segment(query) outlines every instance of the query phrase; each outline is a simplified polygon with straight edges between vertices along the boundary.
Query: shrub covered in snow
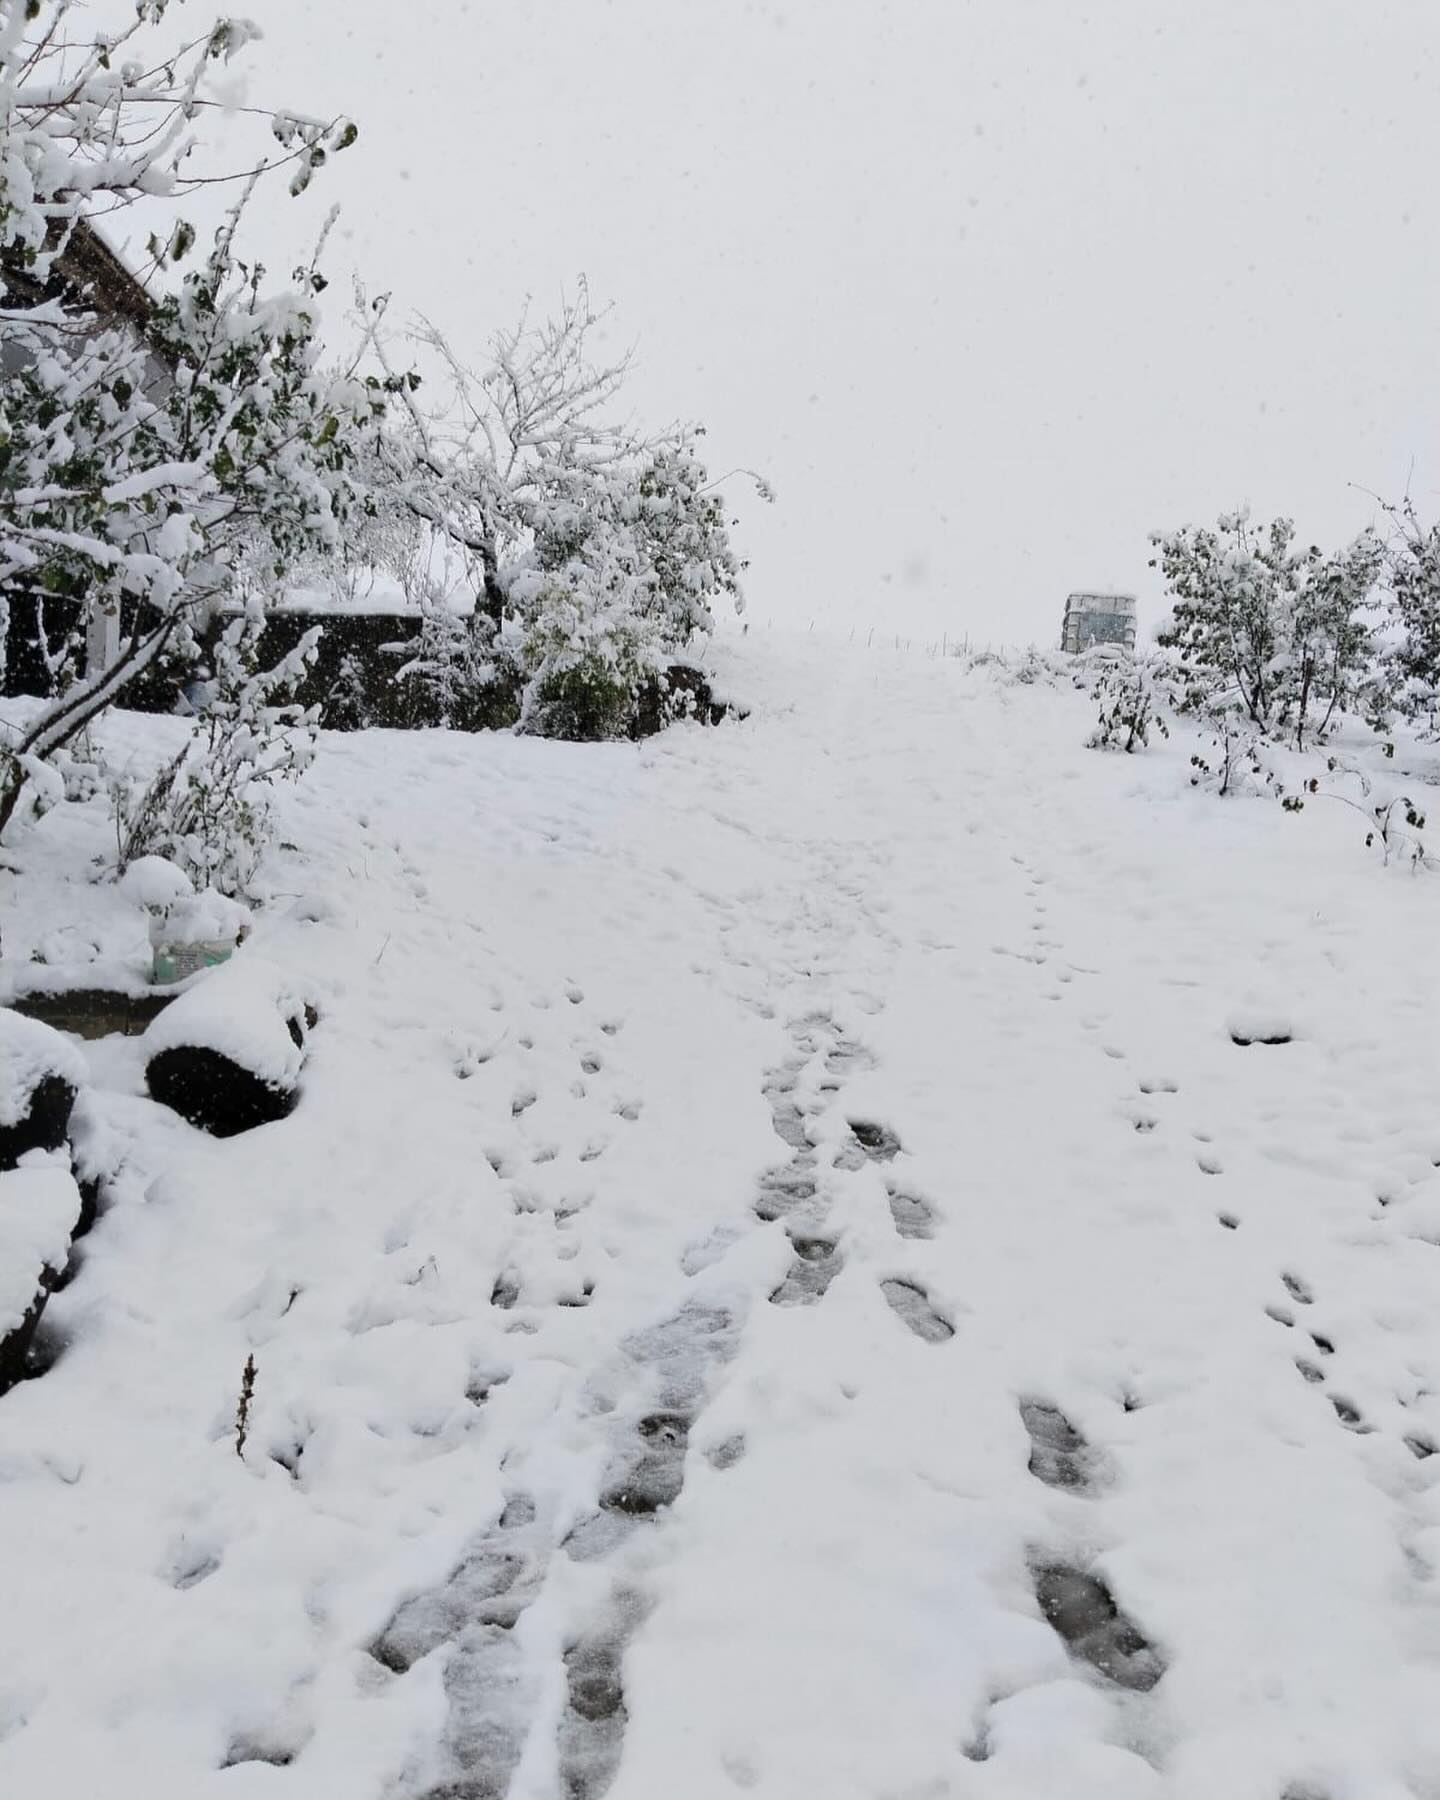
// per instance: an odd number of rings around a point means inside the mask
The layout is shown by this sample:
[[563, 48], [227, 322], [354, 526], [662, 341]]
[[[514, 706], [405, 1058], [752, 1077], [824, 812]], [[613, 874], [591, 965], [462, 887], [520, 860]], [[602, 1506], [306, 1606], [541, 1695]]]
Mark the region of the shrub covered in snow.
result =
[[1423, 525], [1408, 497], [1399, 507], [1389, 509], [1394, 527], [1387, 547], [1386, 580], [1389, 613], [1394, 635], [1384, 660], [1387, 686], [1396, 710], [1404, 718], [1423, 722], [1431, 736], [1440, 733], [1440, 524]]
[[[266, 291], [259, 268], [241, 259], [238, 234], [255, 176], [199, 264], [187, 267], [196, 233], [176, 211], [194, 182], [186, 159], [210, 71], [244, 44], [250, 28], [224, 22], [179, 50], [157, 42], [164, 6], [144, 0], [127, 30], [86, 35], [78, 14], [63, 4], [8, 8], [0, 32], [0, 153], [8, 170], [0, 216], [0, 301], [8, 312], [0, 404], [5, 420], [4, 482], [12, 500], [0, 513], [0, 583], [83, 602], [86, 630], [56, 649], [55, 696], [0, 751], [0, 830], [8, 822], [28, 781], [165, 654], [193, 655], [198, 628], [247, 581], [257, 602], [285, 564], [306, 553], [336, 554], [345, 517], [362, 499], [354, 468], [361, 445], [379, 430], [388, 404], [384, 378], [322, 368], [316, 298], [325, 284], [317, 265], [300, 272], [292, 292]], [[177, 273], [178, 286], [152, 298], [109, 256], [90, 220], [144, 197], [147, 208], [172, 208], [171, 224], [151, 239], [152, 270]], [[288, 168], [292, 193], [356, 136], [351, 123], [273, 115], [276, 151], [261, 168]]]
[[1374, 647], [1362, 615], [1381, 567], [1382, 547], [1368, 532], [1339, 554], [1326, 558], [1317, 547], [1295, 549], [1293, 521], [1278, 518], [1265, 528], [1252, 527], [1247, 509], [1220, 517], [1217, 528], [1192, 527], [1154, 535], [1158, 561], [1174, 601], [1173, 616], [1157, 641], [1175, 657], [1175, 699], [1182, 709], [1212, 716], [1238, 712], [1261, 732], [1290, 735], [1301, 749], [1309, 734], [1322, 736], [1337, 713], [1352, 708], [1369, 675]]
[[262, 608], [254, 607], [226, 627], [214, 646], [214, 672], [205, 707], [188, 744], [143, 786], [121, 780], [114, 785], [119, 868], [122, 875], [136, 859], [164, 858], [195, 881], [233, 895], [244, 891], [268, 842], [272, 791], [277, 784], [297, 779], [313, 758], [318, 732], [317, 709], [302, 709], [290, 700], [314, 654], [317, 631], [312, 631], [271, 670], [257, 667], [256, 646], [264, 624]]
[[1107, 657], [1094, 663], [1096, 673], [1094, 692], [1099, 707], [1097, 727], [1089, 741], [1091, 747], [1132, 753], [1148, 744], [1152, 730], [1168, 738], [1169, 730], [1157, 699], [1158, 676], [1153, 658], [1132, 662], [1124, 655]]
[[431, 567], [458, 558], [477, 600], [468, 617], [431, 601], [421, 645], [405, 676], [429, 689], [437, 717], [460, 726], [512, 724], [524, 732], [567, 737], [614, 737], [635, 730], [644, 695], [693, 641], [711, 631], [718, 603], [742, 607], [741, 563], [731, 544], [724, 500], [697, 453], [702, 429], [688, 425], [647, 437], [612, 418], [629, 363], [596, 363], [589, 348], [599, 319], [583, 281], [551, 320], [521, 323], [493, 337], [488, 368], [475, 374], [428, 325], [417, 332], [420, 348], [448, 372], [451, 398], [435, 414], [423, 411], [406, 384], [406, 429], [387, 436], [376, 505], [383, 511], [422, 517], [432, 529]]

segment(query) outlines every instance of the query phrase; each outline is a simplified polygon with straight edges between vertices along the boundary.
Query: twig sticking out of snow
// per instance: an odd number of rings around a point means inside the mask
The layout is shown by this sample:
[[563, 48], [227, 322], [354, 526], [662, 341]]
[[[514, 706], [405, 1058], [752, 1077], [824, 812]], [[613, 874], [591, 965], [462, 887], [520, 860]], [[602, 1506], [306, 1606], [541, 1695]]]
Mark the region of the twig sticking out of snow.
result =
[[242, 1374], [242, 1380], [236, 1416], [236, 1454], [242, 1461], [248, 1434], [250, 1409], [253, 1399], [257, 1371], [253, 1351], [247, 1357]]

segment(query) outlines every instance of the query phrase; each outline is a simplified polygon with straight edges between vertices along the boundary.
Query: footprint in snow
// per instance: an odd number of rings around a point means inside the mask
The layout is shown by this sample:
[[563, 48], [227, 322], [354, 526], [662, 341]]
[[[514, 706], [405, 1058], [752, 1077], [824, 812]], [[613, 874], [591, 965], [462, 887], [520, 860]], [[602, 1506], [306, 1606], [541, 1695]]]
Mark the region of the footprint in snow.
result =
[[1028, 1464], [1029, 1472], [1047, 1485], [1059, 1489], [1082, 1493], [1091, 1490], [1094, 1472], [1094, 1459], [1087, 1440], [1058, 1407], [1037, 1399], [1025, 1399], [1020, 1402], [1021, 1419], [1031, 1440], [1031, 1452]]
[[934, 1237], [934, 1208], [921, 1196], [891, 1185], [887, 1190], [891, 1215], [897, 1234], [904, 1239], [926, 1240]]
[[819, 1191], [813, 1175], [813, 1158], [801, 1157], [792, 1164], [771, 1169], [761, 1177], [759, 1197], [754, 1204], [753, 1210], [758, 1218], [766, 1223], [789, 1216], [814, 1202]]
[[1358, 1434], [1367, 1434], [1373, 1430], [1364, 1420], [1359, 1410], [1351, 1401], [1334, 1395], [1329, 1395], [1330, 1403], [1342, 1425]]
[[806, 1115], [793, 1097], [799, 1070], [790, 1067], [770, 1077], [761, 1090], [770, 1107], [773, 1127], [777, 1135], [788, 1148], [803, 1153], [811, 1147], [806, 1127]]
[[472, 1625], [494, 1625], [508, 1630], [518, 1617], [522, 1602], [513, 1591], [527, 1567], [523, 1555], [482, 1546], [460, 1563], [438, 1588], [411, 1597], [399, 1607], [369, 1648], [370, 1656], [394, 1673], [403, 1674], [425, 1656]]
[[791, 1242], [797, 1255], [783, 1281], [769, 1296], [771, 1303], [782, 1306], [798, 1306], [814, 1304], [822, 1298], [843, 1264], [835, 1241], [819, 1237], [792, 1237]]
[[201, 1584], [220, 1569], [223, 1555], [219, 1549], [187, 1544], [182, 1541], [176, 1548], [165, 1571], [165, 1576], [176, 1590], [186, 1591]]
[[466, 1385], [465, 1399], [478, 1408], [484, 1406], [497, 1388], [504, 1385], [509, 1379], [509, 1371], [480, 1368], [473, 1368]]
[[824, 1066], [826, 1074], [837, 1083], [856, 1071], [871, 1069], [874, 1065], [874, 1058], [864, 1045], [840, 1036], [825, 1057]]
[[847, 1123], [854, 1140], [866, 1157], [873, 1161], [891, 1161], [900, 1151], [902, 1146], [898, 1137], [890, 1128], [879, 1122], [861, 1119], [849, 1119]]
[[683, 1274], [690, 1278], [713, 1266], [723, 1258], [736, 1242], [740, 1234], [734, 1226], [721, 1225], [715, 1228], [704, 1238], [689, 1245], [682, 1254], [680, 1266]]
[[563, 1655], [567, 1695], [557, 1731], [557, 1752], [562, 1800], [598, 1800], [612, 1784], [619, 1767], [628, 1715], [623, 1688], [623, 1657], [626, 1644], [643, 1615], [643, 1606], [636, 1595], [616, 1594], [611, 1618], [570, 1644]]
[[933, 1304], [923, 1288], [908, 1280], [894, 1278], [880, 1281], [880, 1289], [885, 1299], [897, 1316], [915, 1336], [928, 1343], [943, 1343], [954, 1336], [954, 1326]]
[[649, 1516], [674, 1502], [684, 1485], [684, 1461], [687, 1450], [691, 1419], [687, 1414], [677, 1411], [650, 1413], [639, 1420], [634, 1430], [639, 1441], [638, 1452], [625, 1470], [601, 1495], [600, 1504], [603, 1510], [637, 1516]]
[[1099, 1576], [1059, 1562], [1038, 1564], [1033, 1570], [1036, 1596], [1043, 1614], [1073, 1655], [1081, 1658], [1114, 1684], [1138, 1692], [1149, 1692], [1165, 1674], [1165, 1662], [1131, 1618], [1121, 1610], [1108, 1586]]
[[308, 1733], [300, 1741], [292, 1741], [284, 1734], [273, 1736], [261, 1734], [240, 1737], [232, 1740], [220, 1765], [221, 1770], [237, 1767], [249, 1763], [259, 1763], [277, 1767], [287, 1767], [292, 1764], [308, 1737]]
[[1279, 1020], [1258, 1021], [1246, 1019], [1242, 1020], [1232, 1020], [1227, 1029], [1231, 1042], [1239, 1047], [1265, 1046], [1274, 1047], [1284, 1046], [1293, 1042], [1294, 1034], [1289, 1024]]
[[537, 1515], [536, 1505], [532, 1497], [522, 1493], [512, 1494], [507, 1500], [499, 1520], [499, 1529], [508, 1531], [533, 1524]]

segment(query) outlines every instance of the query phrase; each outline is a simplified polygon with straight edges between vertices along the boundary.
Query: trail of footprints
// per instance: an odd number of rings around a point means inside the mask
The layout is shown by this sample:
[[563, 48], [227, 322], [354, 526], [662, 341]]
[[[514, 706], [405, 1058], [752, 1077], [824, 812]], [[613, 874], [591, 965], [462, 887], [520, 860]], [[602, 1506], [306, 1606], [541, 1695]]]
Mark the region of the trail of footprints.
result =
[[[376, 1661], [399, 1676], [436, 1650], [445, 1652], [444, 1681], [449, 1707], [439, 1782], [410, 1792], [420, 1800], [505, 1800], [541, 1699], [513, 1628], [541, 1591], [554, 1549], [552, 1526], [531, 1496], [516, 1492], [438, 1590], [406, 1600], [370, 1647]], [[752, 1210], [762, 1225], [783, 1229], [793, 1252], [791, 1264], [768, 1298], [777, 1307], [819, 1304], [846, 1264], [840, 1240], [827, 1226], [826, 1169], [851, 1172], [873, 1164], [883, 1172], [892, 1226], [901, 1241], [928, 1240], [935, 1230], [935, 1209], [897, 1174], [904, 1145], [884, 1122], [848, 1114], [840, 1145], [823, 1149], [814, 1122], [840, 1102], [847, 1073], [865, 1063], [866, 1053], [826, 1016], [813, 1016], [792, 1028], [795, 1053], [764, 1085], [774, 1129], [789, 1155], [763, 1175]], [[559, 1547], [571, 1561], [604, 1565], [638, 1532], [649, 1530], [682, 1493], [693, 1431], [715, 1369], [735, 1353], [739, 1323], [728, 1310], [696, 1301], [621, 1345], [643, 1398], [607, 1420], [613, 1460], [592, 1513], [570, 1529]], [[563, 1647], [563, 1700], [555, 1741], [563, 1800], [601, 1800], [618, 1771], [627, 1719], [623, 1672], [624, 1651], [650, 1604], [620, 1560], [606, 1603]], [[1112, 1688], [1144, 1694], [1163, 1678], [1166, 1659], [1088, 1560], [1036, 1549], [1029, 1564], [1036, 1604], [1069, 1653]], [[1105, 1459], [1054, 1401], [1031, 1395], [1018, 1404], [1033, 1477], [1058, 1492], [1086, 1502], [1103, 1495], [1108, 1475]], [[896, 1318], [922, 1342], [942, 1345], [955, 1331], [918, 1281], [890, 1275], [878, 1286]], [[1300, 1276], [1286, 1272], [1270, 1316], [1291, 1329], [1316, 1297]], [[1296, 1364], [1306, 1381], [1323, 1382], [1336, 1345], [1317, 1329]], [[517, 1280], [502, 1270], [491, 1296], [496, 1307], [513, 1309], [521, 1299]], [[1358, 1433], [1369, 1429], [1355, 1405], [1338, 1393], [1331, 1400], [1341, 1424]], [[711, 1465], [724, 1469], [745, 1453], [736, 1437], [707, 1450]], [[1145, 1096], [1176, 1092], [1168, 1078], [1140, 1083]], [[982, 1725], [966, 1754], [980, 1761], [989, 1753]], [[1409, 1445], [1418, 1458], [1434, 1448], [1419, 1437]], [[707, 1254], [686, 1268], [692, 1274], [714, 1258]]]
[[[545, 1588], [558, 1546], [553, 1504], [523, 1489], [511, 1492], [498, 1519], [481, 1531], [439, 1586], [405, 1599], [369, 1646], [374, 1662], [401, 1680], [424, 1658], [439, 1656], [448, 1712], [434, 1768], [402, 1776], [394, 1800], [501, 1800], [509, 1791], [545, 1698], [545, 1680], [514, 1627]], [[629, 1335], [620, 1345], [615, 1373], [621, 1391], [644, 1395], [626, 1410], [598, 1391], [588, 1395], [575, 1422], [581, 1436], [598, 1429], [609, 1444], [611, 1469], [593, 1514], [565, 1534], [559, 1548], [574, 1562], [597, 1561], [612, 1554], [679, 1496], [690, 1432], [715, 1365], [733, 1353], [736, 1322], [729, 1312], [691, 1302], [658, 1327]], [[517, 1132], [487, 1154], [522, 1226], [515, 1260], [497, 1269], [488, 1298], [498, 1313], [515, 1315], [506, 1329], [527, 1338], [541, 1332], [549, 1308], [584, 1307], [592, 1299], [594, 1283], [570, 1267], [583, 1247], [566, 1229], [588, 1203], [572, 1168], [545, 1169], [558, 1155], [530, 1126], [545, 1087], [567, 1108], [598, 1101], [622, 1122], [638, 1118], [641, 1104], [622, 1088], [610, 1093], [609, 1052], [584, 1031], [570, 1042], [576, 1070], [566, 1086], [562, 1062], [513, 1088], [509, 1111]], [[624, 1648], [647, 1604], [621, 1572], [607, 1601], [580, 1618], [562, 1652], [564, 1701], [554, 1739], [564, 1800], [598, 1800], [615, 1777], [626, 1720], [621, 1668]], [[476, 1369], [466, 1395], [478, 1407], [525, 1366], [509, 1370]], [[491, 1052], [465, 1045], [454, 1066], [461, 1080], [476, 1074]], [[604, 1129], [592, 1135], [577, 1160], [583, 1164], [604, 1155]], [[718, 1466], [738, 1458], [744, 1446], [733, 1440], [711, 1452]], [[604, 1038], [616, 1038], [621, 1022], [605, 1018], [597, 1027]], [[576, 1008], [585, 1001], [579, 986], [568, 984], [564, 998]], [[527, 1031], [514, 1044], [528, 1057], [537, 1047]], [[558, 1231], [547, 1255], [546, 1219]]]
[[[792, 1027], [795, 1056], [769, 1077], [764, 1088], [776, 1134], [791, 1152], [789, 1160], [765, 1172], [753, 1210], [762, 1223], [782, 1223], [795, 1255], [791, 1266], [769, 1300], [779, 1306], [808, 1306], [821, 1300], [845, 1264], [839, 1242], [827, 1233], [819, 1175], [819, 1152], [808, 1123], [835, 1101], [850, 1070], [867, 1065], [868, 1052], [841, 1032], [827, 1015], [814, 1015]], [[879, 1283], [883, 1297], [901, 1322], [920, 1340], [938, 1344], [953, 1336], [953, 1327], [917, 1281], [891, 1277]], [[835, 1169], [854, 1172], [869, 1163], [889, 1166], [902, 1152], [901, 1140], [888, 1125], [862, 1117], [848, 1117], [846, 1139], [831, 1160]], [[933, 1235], [934, 1214], [929, 1202], [894, 1179], [885, 1182], [894, 1227], [901, 1239], [926, 1239]], [[816, 1103], [807, 1111], [798, 1098], [805, 1078], [818, 1062], [820, 1078], [815, 1085]]]
[[[1306, 1383], [1326, 1388], [1326, 1396], [1341, 1426], [1357, 1435], [1369, 1435], [1377, 1429], [1364, 1415], [1358, 1404], [1343, 1392], [1331, 1389], [1330, 1378], [1337, 1346], [1333, 1337], [1315, 1326], [1303, 1310], [1315, 1306], [1316, 1294], [1308, 1282], [1288, 1270], [1279, 1277], [1287, 1299], [1266, 1304], [1266, 1315], [1285, 1328], [1302, 1333], [1305, 1345], [1293, 1355], [1296, 1369]], [[1440, 1450], [1431, 1434], [1419, 1428], [1401, 1433], [1404, 1446], [1417, 1460], [1426, 1460]], [[1396, 1396], [1404, 1406], [1404, 1397]]]
[[[515, 1626], [542, 1591], [555, 1549], [553, 1524], [533, 1494], [512, 1492], [498, 1520], [478, 1536], [443, 1583], [402, 1603], [369, 1647], [374, 1661], [401, 1679], [423, 1658], [442, 1652], [447, 1711], [438, 1778], [402, 1787], [414, 1800], [502, 1800], [509, 1791], [542, 1698], [538, 1673], [527, 1661]], [[690, 1301], [661, 1324], [629, 1335], [620, 1346], [621, 1374], [644, 1401], [605, 1419], [612, 1450], [612, 1472], [602, 1487], [595, 1512], [568, 1531], [559, 1548], [577, 1563], [613, 1557], [633, 1533], [654, 1527], [658, 1516], [682, 1491], [691, 1429], [704, 1403], [715, 1369], [736, 1351], [739, 1322], [728, 1308]], [[646, 1613], [648, 1600], [621, 1569], [605, 1603], [579, 1625], [562, 1651], [564, 1696], [555, 1745], [564, 1800], [600, 1800], [618, 1769], [627, 1719], [622, 1666], [625, 1647]], [[743, 1454], [743, 1441], [732, 1438], [710, 1449], [711, 1463], [726, 1468]], [[479, 1382], [473, 1397], [482, 1404], [492, 1384]]]

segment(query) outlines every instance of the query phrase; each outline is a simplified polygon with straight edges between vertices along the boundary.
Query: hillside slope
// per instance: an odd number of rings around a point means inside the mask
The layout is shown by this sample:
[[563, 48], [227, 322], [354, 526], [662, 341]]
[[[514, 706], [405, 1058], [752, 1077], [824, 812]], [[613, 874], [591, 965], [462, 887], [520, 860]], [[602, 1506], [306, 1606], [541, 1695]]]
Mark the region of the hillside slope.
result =
[[[615, 747], [380, 732], [332, 739], [286, 808], [263, 917], [244, 952], [314, 982], [321, 1012], [297, 1112], [239, 1138], [211, 1142], [145, 1099], [137, 1040], [91, 1042], [83, 1125], [117, 1171], [76, 1280], [50, 1306], [59, 1360], [0, 1401], [0, 1792], [170, 1800], [221, 1797], [690, 1800], [1398, 1800], [1440, 1795], [1440, 1497], [1440, 1154], [1432, 880], [1379, 866], [1343, 811], [1223, 801], [1187, 789], [1180, 743], [1135, 759], [1087, 754], [1084, 697], [950, 663], [775, 639], [722, 652], [748, 720]], [[21, 963], [57, 921], [16, 901], [4, 949]], [[233, 1443], [241, 1368], [257, 1368], [245, 1457]], [[171, 725], [116, 720], [141, 752]]]

